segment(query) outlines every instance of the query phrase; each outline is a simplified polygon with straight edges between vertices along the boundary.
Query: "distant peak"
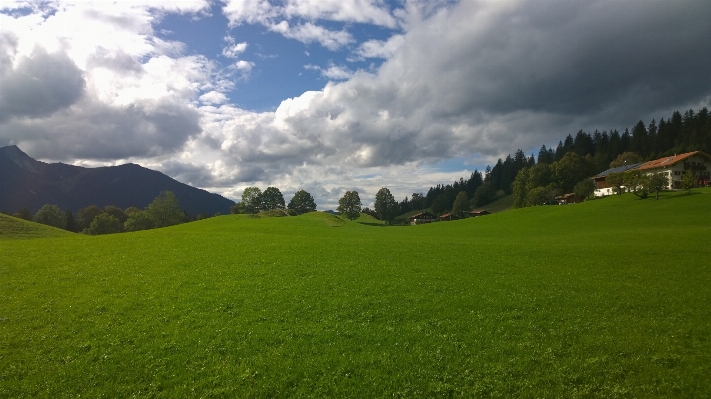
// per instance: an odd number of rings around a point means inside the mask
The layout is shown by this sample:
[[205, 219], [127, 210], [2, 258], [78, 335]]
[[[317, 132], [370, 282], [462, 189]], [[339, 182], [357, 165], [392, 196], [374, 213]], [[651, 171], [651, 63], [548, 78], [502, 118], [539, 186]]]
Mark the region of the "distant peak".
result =
[[8, 146], [0, 147], [0, 151], [5, 152], [19, 152], [24, 153], [20, 148], [15, 145], [10, 145]]
[[23, 157], [31, 158], [18, 147], [15, 145], [8, 145], [10, 146], [0, 147], [0, 153], [4, 154], [13, 158], [18, 156]]
[[38, 172], [37, 167], [43, 163], [34, 159], [25, 153], [18, 147], [15, 145], [9, 145], [11, 146], [0, 147], [0, 155], [3, 155], [8, 158], [22, 168], [29, 171], [37, 173]]

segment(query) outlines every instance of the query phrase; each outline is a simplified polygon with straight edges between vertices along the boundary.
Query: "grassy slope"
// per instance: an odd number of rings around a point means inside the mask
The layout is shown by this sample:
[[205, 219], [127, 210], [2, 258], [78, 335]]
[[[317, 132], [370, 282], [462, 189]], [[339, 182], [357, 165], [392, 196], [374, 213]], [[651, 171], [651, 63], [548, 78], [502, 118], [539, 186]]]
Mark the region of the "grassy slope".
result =
[[298, 217], [257, 219], [231, 215], [159, 230], [109, 236], [0, 241], [0, 397], [112, 396], [363, 397], [515, 396], [572, 397], [702, 396], [711, 391], [711, 276], [709, 238], [711, 231], [711, 190], [700, 190], [693, 196], [665, 193], [660, 200], [639, 201], [628, 195], [572, 205], [521, 209], [480, 218], [411, 227], [378, 228], [355, 222], [343, 222], [321, 212]]
[[30, 239], [35, 238], [62, 237], [72, 236], [75, 235], [66, 231], [49, 226], [27, 221], [2, 214], [0, 214], [0, 240]]
[[[495, 200], [488, 204], [480, 207], [476, 207], [475, 209], [483, 209], [488, 211], [492, 213], [503, 212], [501, 211], [509, 210], [513, 208], [513, 195], [504, 195], [502, 190], [501, 192], [502, 194]], [[422, 210], [416, 210], [408, 212], [399, 216], [398, 215], [398, 219], [409, 219], [409, 217], [415, 214], [422, 212], [431, 212], [431, 208], [427, 208]]]
[[495, 213], [503, 211], [513, 209], [513, 195], [505, 195], [488, 204], [476, 209], [484, 209], [490, 212]]

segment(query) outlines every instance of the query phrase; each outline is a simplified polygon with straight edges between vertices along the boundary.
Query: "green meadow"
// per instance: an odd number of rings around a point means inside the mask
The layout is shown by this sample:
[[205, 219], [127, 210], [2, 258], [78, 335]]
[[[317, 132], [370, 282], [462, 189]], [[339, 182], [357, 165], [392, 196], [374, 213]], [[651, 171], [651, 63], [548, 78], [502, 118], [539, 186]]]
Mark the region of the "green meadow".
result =
[[0, 397], [55, 398], [72, 397], [404, 397], [706, 397], [711, 388], [711, 189], [699, 189], [687, 196], [685, 192], [663, 193], [659, 200], [639, 200], [630, 193], [573, 205], [524, 208], [472, 219], [415, 226], [384, 226], [369, 218], [346, 222], [324, 213], [267, 219], [234, 214], [157, 230], [101, 236], [76, 235], [0, 215]]

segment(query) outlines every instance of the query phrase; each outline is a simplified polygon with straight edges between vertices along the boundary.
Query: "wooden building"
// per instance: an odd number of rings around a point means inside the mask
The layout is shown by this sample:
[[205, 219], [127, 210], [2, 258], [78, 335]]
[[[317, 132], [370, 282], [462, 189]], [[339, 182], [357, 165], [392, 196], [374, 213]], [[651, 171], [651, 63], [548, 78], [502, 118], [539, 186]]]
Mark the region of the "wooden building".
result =
[[584, 199], [582, 197], [578, 196], [573, 193], [569, 193], [559, 196], [555, 197], [556, 201], [561, 205], [583, 202]]
[[469, 212], [470, 217], [475, 217], [487, 215], [491, 214], [492, 213], [486, 210], [474, 210]]
[[452, 213], [448, 213], [441, 215], [439, 218], [440, 221], [447, 221], [456, 220], [460, 219], [460, 217]]
[[409, 220], [411, 225], [430, 223], [436, 221], [437, 219], [435, 215], [429, 212], [422, 212], [417, 214], [410, 216]]

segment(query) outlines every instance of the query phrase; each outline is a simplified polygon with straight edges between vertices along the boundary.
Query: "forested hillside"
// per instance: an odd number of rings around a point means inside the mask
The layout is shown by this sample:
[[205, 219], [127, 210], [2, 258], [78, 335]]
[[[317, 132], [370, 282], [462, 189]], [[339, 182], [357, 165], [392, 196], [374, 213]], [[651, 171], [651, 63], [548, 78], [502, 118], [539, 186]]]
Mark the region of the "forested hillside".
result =
[[683, 114], [676, 110], [669, 119], [651, 120], [648, 124], [641, 120], [630, 131], [626, 128], [621, 134], [618, 130], [586, 132], [582, 130], [559, 141], [555, 149], [542, 145], [537, 155], [532, 154], [528, 156], [520, 149], [503, 159], [499, 159], [493, 167], [487, 167], [483, 174], [477, 170], [467, 179], [461, 178], [451, 184], [439, 185], [430, 188], [426, 195], [414, 193], [410, 199], [406, 198], [400, 204], [401, 214], [416, 209], [434, 207], [438, 213], [451, 209], [457, 194], [462, 191], [466, 192], [473, 206], [482, 206], [490, 202], [501, 189], [507, 195], [513, 192], [515, 179], [521, 169], [540, 164], [549, 164], [551, 168], [540, 168], [545, 176], [540, 176], [541, 180], [554, 181], [557, 189], [564, 192], [572, 192], [577, 183], [609, 168], [612, 161], [624, 153], [630, 152], [639, 155], [640, 162], [675, 154], [699, 150], [709, 153], [711, 149], [711, 120], [707, 107], [696, 112], [690, 109]]

